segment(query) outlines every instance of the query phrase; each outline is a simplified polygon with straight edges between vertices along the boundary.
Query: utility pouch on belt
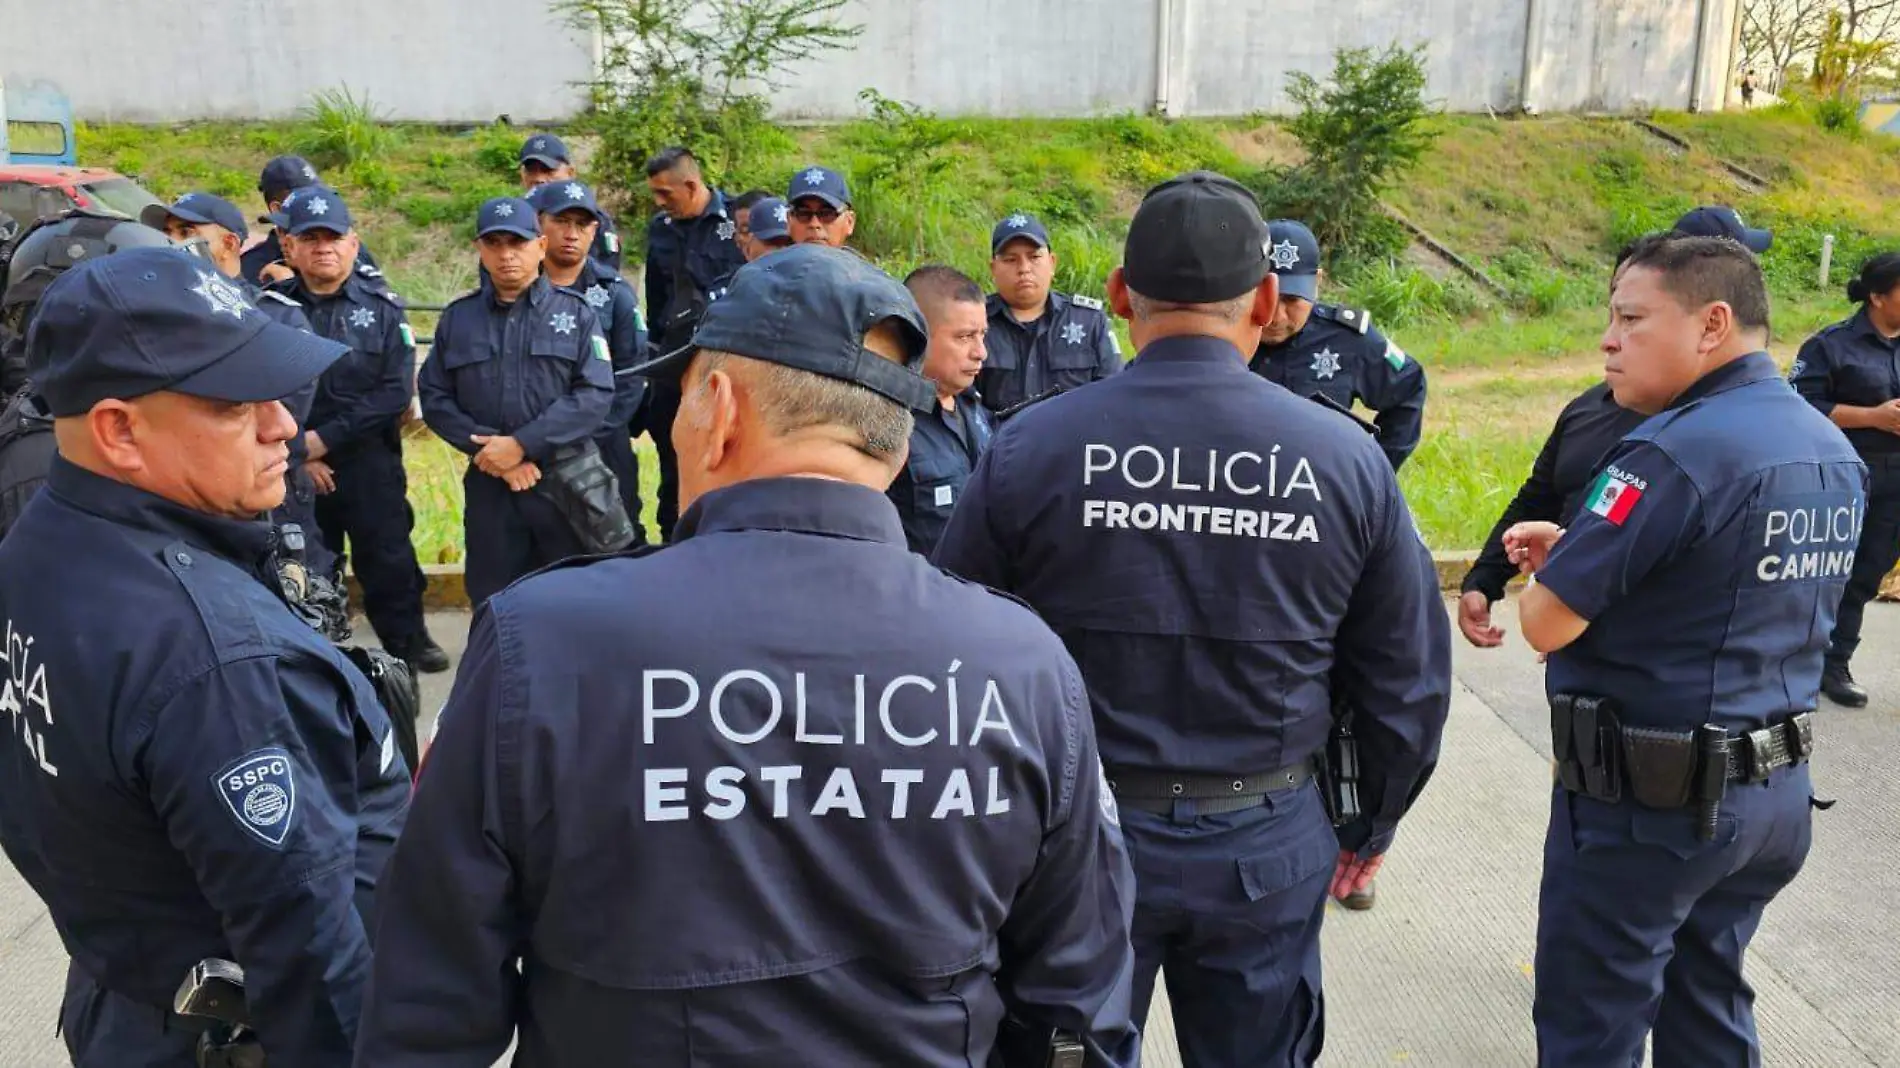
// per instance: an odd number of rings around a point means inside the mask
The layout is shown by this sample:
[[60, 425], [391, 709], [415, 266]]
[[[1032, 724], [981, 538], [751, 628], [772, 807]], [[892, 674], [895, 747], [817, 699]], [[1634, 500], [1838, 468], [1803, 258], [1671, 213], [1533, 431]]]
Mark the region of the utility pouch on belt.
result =
[[634, 540], [635, 532], [620, 495], [616, 476], [606, 465], [593, 441], [584, 441], [579, 444], [558, 449], [543, 470], [544, 478], [534, 487], [557, 508], [587, 553], [614, 552], [627, 547]]
[[1559, 779], [1566, 789], [1613, 803], [1621, 799], [1623, 778], [1622, 753], [1618, 719], [1611, 703], [1604, 699], [1585, 695], [1559, 694], [1551, 698], [1553, 750], [1557, 761]]
[[1692, 734], [1637, 728], [1624, 728], [1623, 733], [1631, 790], [1635, 800], [1645, 806], [1658, 809], [1677, 809], [1686, 805], [1696, 784], [1696, 742]]

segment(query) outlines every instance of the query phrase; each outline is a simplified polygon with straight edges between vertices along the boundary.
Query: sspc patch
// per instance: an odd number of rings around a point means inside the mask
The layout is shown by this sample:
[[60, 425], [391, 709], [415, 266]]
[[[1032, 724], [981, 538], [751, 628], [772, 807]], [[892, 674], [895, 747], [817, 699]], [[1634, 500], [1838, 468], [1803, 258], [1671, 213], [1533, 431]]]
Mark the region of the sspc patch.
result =
[[287, 751], [279, 746], [253, 752], [230, 765], [215, 777], [213, 785], [229, 812], [246, 831], [273, 848], [282, 848], [293, 823], [296, 801], [293, 764]]

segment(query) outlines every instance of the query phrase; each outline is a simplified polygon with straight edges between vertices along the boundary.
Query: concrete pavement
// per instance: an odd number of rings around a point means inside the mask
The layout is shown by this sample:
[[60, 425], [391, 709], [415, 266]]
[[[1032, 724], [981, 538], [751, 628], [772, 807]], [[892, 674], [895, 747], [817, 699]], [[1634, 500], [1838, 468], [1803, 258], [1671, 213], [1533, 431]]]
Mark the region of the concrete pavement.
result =
[[[1440, 770], [1402, 831], [1381, 877], [1379, 907], [1363, 915], [1331, 907], [1325, 934], [1328, 1066], [1404, 1065], [1485, 1068], [1528, 1065], [1535, 1061], [1530, 1016], [1536, 896], [1549, 783], [1546, 715], [1541, 702], [1541, 669], [1517, 636], [1508, 604], [1500, 606], [1501, 621], [1512, 634], [1505, 648], [1480, 652], [1457, 640], [1457, 687]], [[1900, 956], [1890, 952], [1900, 908], [1893, 868], [1899, 831], [1890, 816], [1900, 805], [1900, 777], [1890, 773], [1900, 716], [1900, 662], [1888, 652], [1900, 644], [1900, 606], [1879, 603], [1868, 609], [1866, 643], [1856, 672], [1876, 697], [1869, 710], [1847, 711], [1823, 704], [1815, 776], [1818, 792], [1842, 801], [1832, 812], [1816, 812], [1813, 852], [1801, 877], [1770, 909], [1748, 959], [1768, 1065], [1823, 1068], [1900, 1067]], [[0, 1005], [0, 1065], [36, 1068], [67, 1063], [53, 1030], [66, 961], [39, 900], [0, 863], [0, 982], [9, 995]], [[1164, 1001], [1150, 1020], [1147, 1065], [1178, 1067]], [[468, 623], [465, 612], [432, 614], [431, 629], [458, 656]], [[431, 718], [447, 697], [450, 675], [424, 678], [424, 713]]]

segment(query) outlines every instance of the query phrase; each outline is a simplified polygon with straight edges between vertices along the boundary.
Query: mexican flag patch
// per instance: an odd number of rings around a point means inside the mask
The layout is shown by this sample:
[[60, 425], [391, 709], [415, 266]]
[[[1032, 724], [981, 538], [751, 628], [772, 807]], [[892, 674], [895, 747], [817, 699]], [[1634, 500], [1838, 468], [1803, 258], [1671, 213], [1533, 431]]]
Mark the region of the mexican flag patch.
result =
[[399, 331], [405, 345], [411, 348], [415, 347], [415, 343], [413, 331], [407, 322], [399, 324]]
[[604, 362], [612, 362], [608, 344], [601, 335], [590, 335], [590, 342], [593, 354], [595, 358]]
[[1592, 486], [1586, 501], [1586, 508], [1613, 524], [1621, 527], [1644, 493], [1645, 483], [1610, 466]]
[[1394, 370], [1402, 370], [1406, 365], [1407, 357], [1403, 350], [1388, 340], [1384, 358]]

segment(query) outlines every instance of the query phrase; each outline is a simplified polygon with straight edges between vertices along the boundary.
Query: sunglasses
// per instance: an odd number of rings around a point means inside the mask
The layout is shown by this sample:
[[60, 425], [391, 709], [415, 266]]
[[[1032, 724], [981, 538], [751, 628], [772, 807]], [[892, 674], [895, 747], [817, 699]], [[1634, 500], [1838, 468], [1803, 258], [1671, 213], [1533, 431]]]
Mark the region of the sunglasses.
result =
[[802, 222], [818, 221], [828, 224], [837, 220], [841, 214], [838, 210], [828, 206], [814, 207], [797, 207], [792, 210], [791, 217]]

